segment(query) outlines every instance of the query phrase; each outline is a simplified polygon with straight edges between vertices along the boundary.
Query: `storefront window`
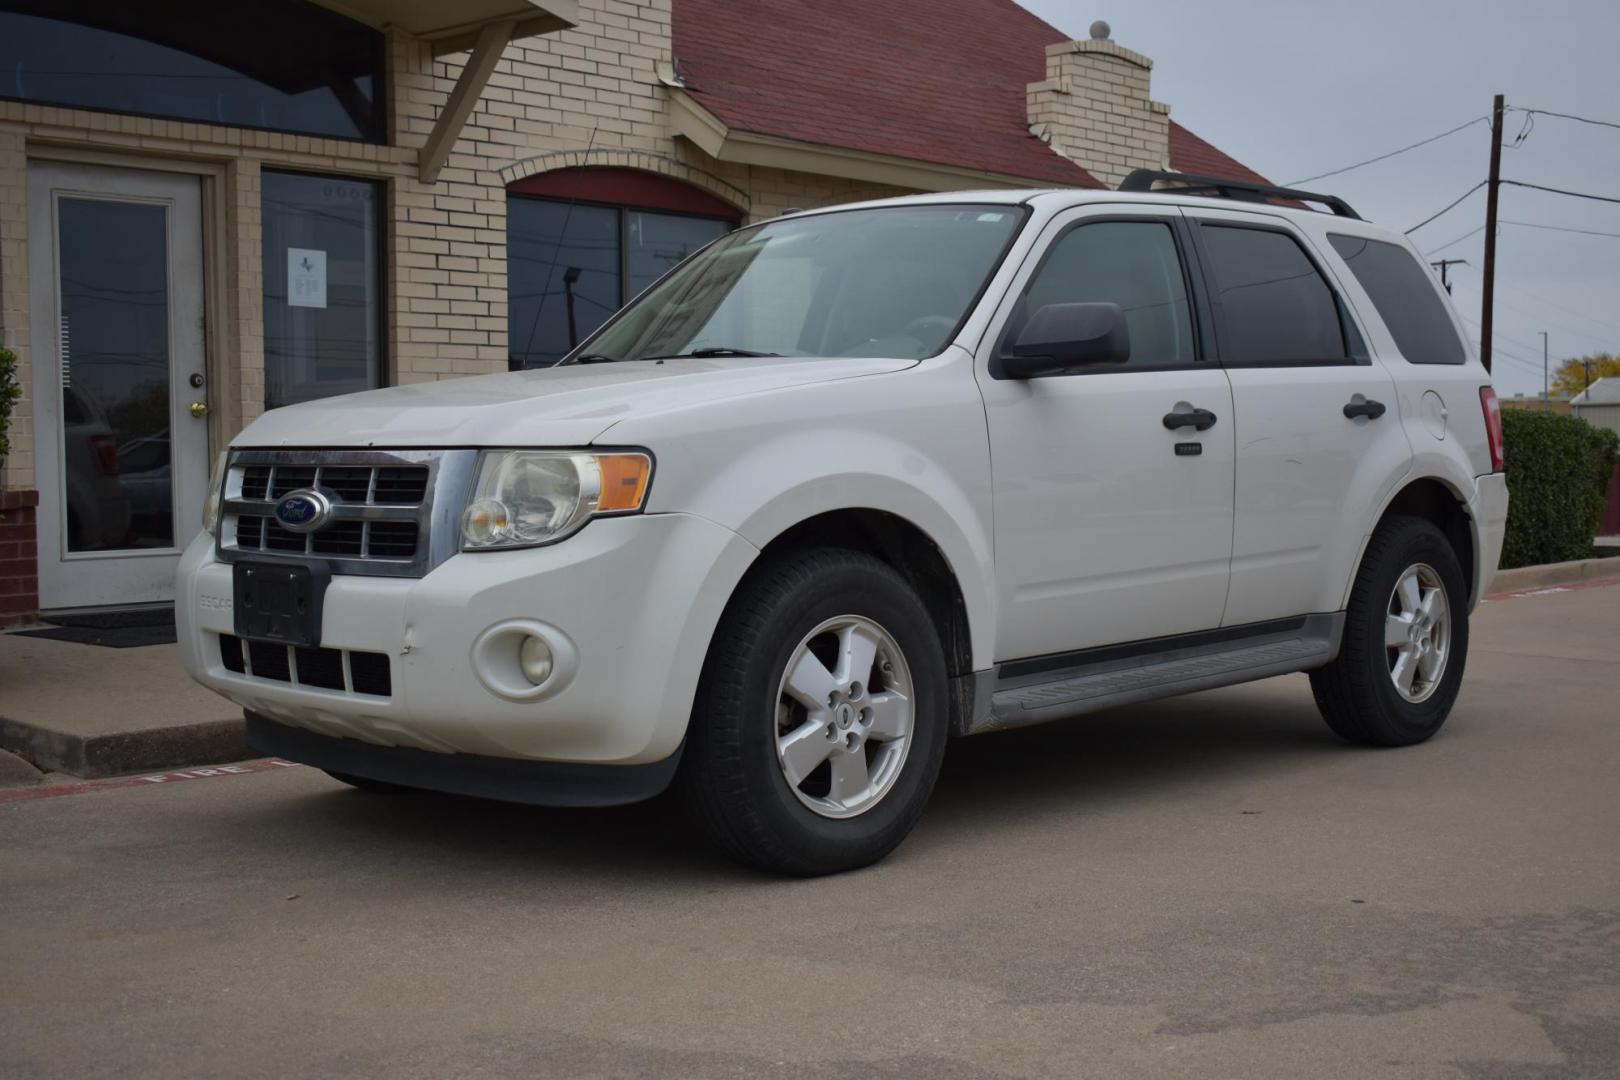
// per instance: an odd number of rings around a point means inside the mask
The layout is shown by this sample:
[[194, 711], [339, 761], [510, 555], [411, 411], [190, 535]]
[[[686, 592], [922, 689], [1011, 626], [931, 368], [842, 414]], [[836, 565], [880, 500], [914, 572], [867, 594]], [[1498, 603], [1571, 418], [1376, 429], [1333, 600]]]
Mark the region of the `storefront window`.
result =
[[264, 171], [262, 178], [265, 404], [269, 408], [378, 387], [382, 368], [382, 311], [379, 288], [379, 214], [382, 195], [380, 185], [366, 181]]
[[382, 35], [371, 28], [304, 0], [258, 0], [251, 4], [223, 4], [207, 0], [152, 0], [137, 4], [115, 4], [92, 0], [0, 0], [0, 97], [107, 111], [380, 142], [384, 139], [381, 109], [384, 55]]
[[[579, 169], [546, 176], [527, 189], [549, 197], [530, 197], [517, 185], [508, 201], [509, 365], [513, 370], [553, 365], [620, 308], [679, 262], [736, 226], [735, 211], [693, 188], [655, 175], [607, 169]], [[615, 196], [635, 199], [643, 205], [608, 204]], [[573, 197], [577, 190], [595, 199]]]

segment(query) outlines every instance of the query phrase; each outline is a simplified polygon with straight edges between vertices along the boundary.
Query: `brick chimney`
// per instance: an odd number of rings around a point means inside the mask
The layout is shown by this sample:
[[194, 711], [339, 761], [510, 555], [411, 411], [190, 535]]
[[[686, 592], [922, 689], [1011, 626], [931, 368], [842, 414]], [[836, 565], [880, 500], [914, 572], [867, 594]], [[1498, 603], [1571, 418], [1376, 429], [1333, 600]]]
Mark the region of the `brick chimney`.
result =
[[1093, 22], [1088, 40], [1057, 43], [1046, 48], [1047, 76], [1043, 81], [1027, 85], [1027, 107], [1031, 131], [1108, 186], [1113, 187], [1135, 168], [1169, 169], [1168, 128], [1169, 105], [1149, 99], [1152, 60], [1112, 42], [1107, 22]]

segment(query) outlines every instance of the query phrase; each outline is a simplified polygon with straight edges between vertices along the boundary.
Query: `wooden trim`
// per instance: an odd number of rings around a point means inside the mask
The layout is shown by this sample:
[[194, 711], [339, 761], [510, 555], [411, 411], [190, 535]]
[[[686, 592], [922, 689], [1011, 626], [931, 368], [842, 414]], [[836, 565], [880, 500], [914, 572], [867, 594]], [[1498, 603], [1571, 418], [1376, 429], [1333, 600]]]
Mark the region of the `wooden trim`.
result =
[[1014, 189], [1062, 186], [1033, 179], [801, 141], [732, 129], [682, 89], [669, 89], [675, 133], [689, 141], [715, 160], [856, 180], [924, 191], [949, 191], [976, 188]]
[[507, 45], [511, 41], [516, 24], [512, 22], [492, 23], [479, 31], [476, 44], [419, 155], [417, 175], [423, 184], [434, 183], [467, 121], [473, 112]]

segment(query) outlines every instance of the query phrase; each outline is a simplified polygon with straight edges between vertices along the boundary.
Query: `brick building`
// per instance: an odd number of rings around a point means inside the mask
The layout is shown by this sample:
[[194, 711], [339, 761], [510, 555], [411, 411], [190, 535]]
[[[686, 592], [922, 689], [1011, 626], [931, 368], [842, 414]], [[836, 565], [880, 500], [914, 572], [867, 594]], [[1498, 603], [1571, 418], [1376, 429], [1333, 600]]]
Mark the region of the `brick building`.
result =
[[265, 408], [377, 386], [548, 365], [670, 265], [729, 228], [803, 207], [923, 190], [1114, 184], [1135, 166], [1256, 177], [1176, 123], [1149, 95], [1150, 60], [1102, 37], [1075, 42], [1008, 0], [908, 0], [896, 3], [693, 0], [263, 0], [247, 6], [184, 0], [113, 6], [86, 0], [0, 0], [0, 342], [18, 354], [22, 388], [0, 486], [0, 625], [29, 621], [42, 609], [166, 601], [177, 551], [196, 530], [212, 454]]

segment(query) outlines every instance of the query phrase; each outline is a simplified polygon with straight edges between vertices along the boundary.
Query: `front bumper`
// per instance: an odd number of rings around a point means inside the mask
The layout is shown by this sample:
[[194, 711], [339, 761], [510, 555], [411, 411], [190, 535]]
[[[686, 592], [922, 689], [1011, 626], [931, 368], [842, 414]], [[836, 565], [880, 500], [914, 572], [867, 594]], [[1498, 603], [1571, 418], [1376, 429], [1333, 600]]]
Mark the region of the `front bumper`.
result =
[[[387, 655], [391, 678], [387, 696], [328, 689], [230, 671], [223, 662], [220, 636], [234, 634], [232, 565], [217, 561], [211, 537], [199, 536], [183, 557], [178, 574], [176, 611], [182, 657], [191, 676], [249, 711], [277, 724], [382, 747], [408, 747], [435, 754], [611, 765], [642, 765], [669, 760], [683, 740], [702, 662], [723, 606], [758, 550], [733, 532], [703, 518], [678, 513], [600, 519], [561, 544], [524, 550], [457, 554], [420, 579], [334, 575], [324, 597], [321, 648]], [[562, 646], [558, 674], [537, 693], [514, 695], [515, 667], [502, 668], [502, 651], [476, 645], [512, 626], [540, 629]]]
[[1506, 477], [1504, 473], [1493, 473], [1477, 477], [1475, 495], [1467, 506], [1477, 556], [1471, 594], [1471, 604], [1476, 605], [1482, 599], [1490, 581], [1497, 571], [1504, 542], [1509, 499]]
[[334, 772], [411, 787], [506, 801], [549, 806], [608, 806], [641, 801], [656, 796], [670, 784], [679, 762], [679, 750], [662, 761], [638, 765], [607, 765], [518, 760], [467, 754], [444, 755], [408, 747], [377, 746], [354, 739], [334, 737], [275, 722], [250, 712], [246, 714], [246, 734], [249, 744], [266, 755], [286, 758]]

